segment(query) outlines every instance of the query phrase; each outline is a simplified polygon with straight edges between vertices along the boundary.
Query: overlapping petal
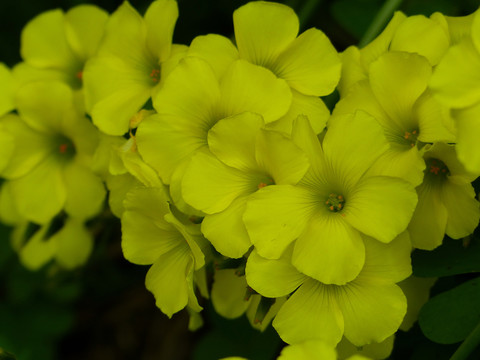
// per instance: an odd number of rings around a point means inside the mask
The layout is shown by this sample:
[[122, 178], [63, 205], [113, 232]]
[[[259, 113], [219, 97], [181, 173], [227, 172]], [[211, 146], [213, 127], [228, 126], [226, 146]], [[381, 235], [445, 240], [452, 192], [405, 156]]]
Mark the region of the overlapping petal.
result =
[[297, 16], [291, 8], [282, 4], [270, 2], [251, 2], [236, 10], [233, 15], [236, 42], [240, 53], [240, 57], [245, 59], [255, 64], [268, 67], [274, 62], [276, 57], [297, 37], [299, 26], [299, 22]]
[[308, 279], [303, 284], [287, 301], [279, 311], [273, 322], [273, 326], [284, 341], [288, 343], [296, 343], [312, 339], [321, 339], [331, 345], [335, 345], [340, 341], [344, 331], [344, 317], [340, 308], [337, 304], [336, 295], [336, 290], [328, 286], [326, 286], [312, 279]]
[[340, 214], [318, 214], [313, 216], [295, 243], [292, 262], [299, 271], [325, 284], [333, 284], [342, 285], [352, 280], [357, 277], [363, 267], [365, 259], [365, 249], [362, 238], [358, 232], [346, 222]]
[[354, 191], [346, 196], [346, 203], [344, 212], [346, 221], [358, 230], [382, 242], [388, 243], [394, 239], [400, 233], [405, 230], [411, 218], [417, 202], [417, 196], [412, 185], [404, 180], [388, 177], [366, 177], [359, 182]]

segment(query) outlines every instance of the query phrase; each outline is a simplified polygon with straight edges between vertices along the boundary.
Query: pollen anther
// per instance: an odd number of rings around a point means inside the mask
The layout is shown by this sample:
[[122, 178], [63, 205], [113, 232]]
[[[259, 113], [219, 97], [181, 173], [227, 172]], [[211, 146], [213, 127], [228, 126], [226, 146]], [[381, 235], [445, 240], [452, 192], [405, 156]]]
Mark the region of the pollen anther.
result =
[[331, 193], [325, 203], [330, 211], [335, 212], [337, 212], [343, 209], [344, 205], [344, 198], [342, 195], [338, 195], [334, 193]]
[[62, 143], [64, 144], [60, 144], [59, 147], [59, 151], [61, 154], [65, 154], [67, 152], [68, 148], [68, 144]]
[[258, 189], [261, 189], [267, 186], [267, 184], [263, 182], [260, 182], [258, 185]]

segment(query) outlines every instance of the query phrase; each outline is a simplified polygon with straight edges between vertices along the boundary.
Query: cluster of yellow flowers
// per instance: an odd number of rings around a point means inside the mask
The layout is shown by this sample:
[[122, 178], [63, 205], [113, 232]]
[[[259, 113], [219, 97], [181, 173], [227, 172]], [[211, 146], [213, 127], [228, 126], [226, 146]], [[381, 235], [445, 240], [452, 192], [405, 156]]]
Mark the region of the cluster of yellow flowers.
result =
[[[92, 236], [85, 224], [102, 211], [107, 185], [109, 208], [122, 222], [122, 246], [125, 258], [136, 264], [150, 265], [145, 286], [152, 292], [161, 311], [170, 316], [186, 307], [191, 314], [191, 329], [201, 325], [199, 297], [210, 298], [217, 312], [230, 319], [246, 313], [255, 328], [263, 329], [271, 322], [282, 339], [293, 346], [280, 359], [298, 359], [311, 348], [334, 360], [336, 345], [341, 359], [358, 352], [375, 359], [385, 358], [392, 349], [395, 331], [411, 327], [433, 281], [412, 278], [410, 254], [414, 248], [430, 250], [440, 246], [445, 235], [458, 240], [472, 233], [480, 220], [480, 207], [471, 184], [480, 174], [480, 11], [461, 19], [434, 13], [430, 18], [396, 13], [384, 31], [363, 49], [352, 46], [339, 55], [323, 32], [314, 28], [299, 34], [299, 19], [290, 7], [277, 3], [257, 1], [246, 4], [233, 13], [235, 41], [216, 34], [198, 36], [187, 46], [171, 43], [179, 8], [174, 0], [154, 0], [143, 17], [126, 1], [111, 15], [92, 5], [77, 6], [65, 13], [57, 9], [39, 15], [26, 26], [22, 34], [21, 53], [24, 61], [11, 69], [0, 66], [0, 152], [0, 174], [4, 179], [0, 194], [0, 219], [15, 227], [12, 242], [25, 266], [35, 270], [53, 259], [68, 269], [85, 263], [92, 248]], [[320, 97], [337, 90], [341, 97], [331, 114]]]

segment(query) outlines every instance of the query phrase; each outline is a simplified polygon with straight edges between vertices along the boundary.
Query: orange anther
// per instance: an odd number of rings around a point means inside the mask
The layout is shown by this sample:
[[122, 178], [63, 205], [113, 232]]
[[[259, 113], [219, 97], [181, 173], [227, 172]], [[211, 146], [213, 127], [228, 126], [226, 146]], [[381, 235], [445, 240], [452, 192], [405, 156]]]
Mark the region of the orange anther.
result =
[[67, 152], [68, 146], [67, 144], [62, 144], [60, 145], [59, 146], [59, 152], [63, 154]]
[[258, 189], [261, 189], [267, 186], [267, 184], [263, 182], [262, 182], [258, 184]]
[[436, 166], [434, 166], [432, 165], [430, 169], [430, 172], [436, 174], [434, 175], [438, 175], [438, 173], [440, 170], [440, 168]]
[[334, 210], [334, 206], [330, 206], [329, 208], [332, 212]]

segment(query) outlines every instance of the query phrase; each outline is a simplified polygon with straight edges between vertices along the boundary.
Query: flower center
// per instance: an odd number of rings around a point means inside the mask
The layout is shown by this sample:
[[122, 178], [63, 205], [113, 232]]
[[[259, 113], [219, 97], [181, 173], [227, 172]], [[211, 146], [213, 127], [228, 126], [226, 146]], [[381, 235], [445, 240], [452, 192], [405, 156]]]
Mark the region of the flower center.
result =
[[60, 135], [56, 138], [55, 143], [56, 153], [59, 159], [66, 160], [73, 158], [76, 153], [75, 147], [72, 141], [66, 137], [62, 135]]
[[414, 129], [410, 131], [405, 131], [404, 135], [404, 139], [409, 146], [413, 147], [415, 146], [417, 142], [418, 136], [419, 131], [416, 129]]
[[335, 212], [337, 212], [343, 209], [345, 200], [344, 201], [344, 196], [333, 193], [331, 193], [325, 203], [330, 211]]
[[256, 179], [256, 186], [258, 190], [259, 190], [270, 185], [273, 185], [274, 183], [273, 179], [271, 178], [267, 175], [263, 175]]
[[444, 162], [438, 159], [432, 158], [428, 158], [430, 159], [426, 159], [426, 167], [425, 171], [426, 175], [427, 176], [431, 179], [442, 179], [446, 178], [447, 175], [450, 175], [450, 172], [448, 168]]
[[154, 83], [158, 83], [160, 80], [160, 68], [158, 67], [154, 67], [151, 71], [149, 75], [149, 76]]

